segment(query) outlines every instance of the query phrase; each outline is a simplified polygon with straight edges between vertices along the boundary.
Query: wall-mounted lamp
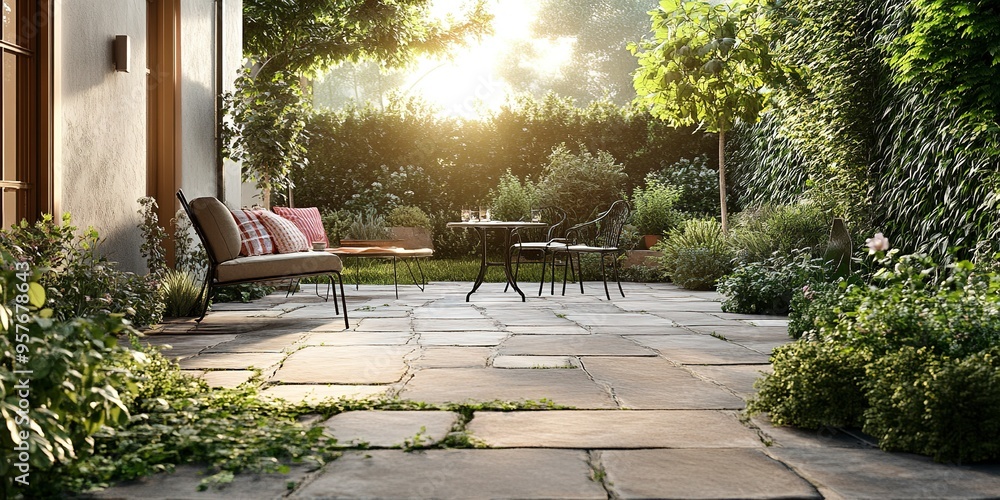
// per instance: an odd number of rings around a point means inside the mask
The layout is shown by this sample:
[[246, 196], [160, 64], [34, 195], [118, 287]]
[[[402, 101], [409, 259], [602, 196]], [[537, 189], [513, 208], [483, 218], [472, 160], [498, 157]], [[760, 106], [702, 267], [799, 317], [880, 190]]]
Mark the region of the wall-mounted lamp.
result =
[[116, 71], [121, 72], [129, 72], [130, 68], [130, 41], [128, 35], [116, 35], [113, 42], [113, 57]]

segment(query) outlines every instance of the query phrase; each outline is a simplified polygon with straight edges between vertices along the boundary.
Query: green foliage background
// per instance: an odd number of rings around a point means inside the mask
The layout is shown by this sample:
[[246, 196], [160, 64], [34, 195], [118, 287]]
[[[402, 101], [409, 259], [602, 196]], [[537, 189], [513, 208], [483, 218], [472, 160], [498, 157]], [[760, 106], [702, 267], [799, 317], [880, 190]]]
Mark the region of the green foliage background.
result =
[[768, 202], [785, 203], [805, 193], [834, 207], [853, 226], [870, 226], [884, 231], [896, 247], [945, 255], [950, 246], [963, 246], [966, 252], [987, 255], [1000, 249], [1000, 178], [997, 166], [1000, 155], [1000, 128], [997, 123], [1000, 89], [994, 83], [1000, 75], [1000, 11], [996, 3], [961, 0], [883, 0], [875, 3], [856, 0], [799, 0], [786, 4], [797, 21], [781, 24], [784, 36], [780, 53], [788, 62], [809, 70], [804, 85], [781, 87], [775, 97], [776, 106], [758, 124], [742, 127], [731, 145], [735, 167], [735, 191], [743, 208]]
[[605, 101], [578, 108], [572, 99], [549, 95], [542, 99], [521, 96], [482, 122], [435, 116], [435, 110], [417, 99], [396, 99], [383, 109], [368, 107], [315, 113], [306, 128], [310, 138], [308, 167], [293, 172], [296, 205], [317, 206], [322, 210], [358, 209], [373, 205], [381, 211], [402, 203], [419, 207], [430, 215], [449, 210], [453, 221], [460, 206], [488, 205], [490, 191], [508, 170], [519, 179], [538, 183], [555, 147], [564, 143], [575, 152], [581, 147], [594, 156], [605, 150], [629, 177], [619, 187], [626, 194], [648, 174], [685, 157], [690, 158], [715, 150], [715, 139], [692, 128], [676, 129], [636, 109], [622, 108]]

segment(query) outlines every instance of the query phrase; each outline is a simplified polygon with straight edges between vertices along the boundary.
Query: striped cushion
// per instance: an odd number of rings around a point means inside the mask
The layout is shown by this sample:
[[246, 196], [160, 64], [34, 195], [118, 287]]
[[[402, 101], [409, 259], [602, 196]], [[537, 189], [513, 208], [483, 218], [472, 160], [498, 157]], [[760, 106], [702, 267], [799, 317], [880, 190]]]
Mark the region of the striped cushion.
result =
[[258, 218], [264, 225], [274, 242], [276, 253], [290, 253], [302, 251], [307, 251], [311, 249], [311, 244], [308, 239], [291, 221], [287, 220], [272, 212], [263, 210], [254, 211]]
[[249, 256], [265, 255], [274, 253], [274, 245], [271, 236], [265, 227], [251, 210], [236, 210], [231, 212], [236, 222], [239, 229], [241, 242], [240, 247], [240, 255]]
[[328, 246], [329, 242], [323, 226], [319, 210], [315, 207], [301, 208], [273, 207], [273, 211], [280, 216], [292, 222], [306, 237], [311, 242], [322, 242]]

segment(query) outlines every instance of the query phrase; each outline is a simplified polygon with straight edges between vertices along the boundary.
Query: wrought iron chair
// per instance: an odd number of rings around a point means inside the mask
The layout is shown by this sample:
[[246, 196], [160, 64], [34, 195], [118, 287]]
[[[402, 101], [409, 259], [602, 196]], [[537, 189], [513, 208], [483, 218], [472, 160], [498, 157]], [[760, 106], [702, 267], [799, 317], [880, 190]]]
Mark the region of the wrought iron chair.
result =
[[602, 278], [607, 298], [611, 300], [607, 284], [605, 264], [605, 257], [611, 254], [614, 277], [623, 298], [625, 296], [619, 277], [617, 256], [625, 251], [619, 245], [620, 236], [629, 216], [630, 208], [627, 202], [623, 200], [618, 200], [611, 205], [608, 210], [602, 213], [594, 220], [575, 225], [567, 230], [566, 239], [570, 241], [565, 246], [554, 251], [554, 256], [563, 253], [567, 254], [564, 264], [563, 289], [565, 295], [567, 271], [566, 266], [573, 267], [573, 256], [576, 256], [576, 266], [578, 271], [581, 293], [584, 293], [583, 277], [580, 258], [581, 254], [596, 254], [600, 256]]
[[[508, 257], [515, 263], [514, 280], [517, 281], [520, 265], [526, 256], [533, 263], [542, 263], [542, 269], [538, 295], [542, 295], [544, 284], [546, 267], [552, 255], [558, 249], [566, 247], [567, 240], [563, 238], [566, 213], [558, 207], [548, 206], [540, 209], [541, 221], [547, 223], [548, 227], [543, 229], [529, 228], [520, 228], [513, 231], [511, 237], [514, 242], [510, 247]], [[552, 281], [550, 294], [554, 294], [555, 264], [553, 259], [551, 282]], [[508, 289], [509, 283], [504, 291]]]

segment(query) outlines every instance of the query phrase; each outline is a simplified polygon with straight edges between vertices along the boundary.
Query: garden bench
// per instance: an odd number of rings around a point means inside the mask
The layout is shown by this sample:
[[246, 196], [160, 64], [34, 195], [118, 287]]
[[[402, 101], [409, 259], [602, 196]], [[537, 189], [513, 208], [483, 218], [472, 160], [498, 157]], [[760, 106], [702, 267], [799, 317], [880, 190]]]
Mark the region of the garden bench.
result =
[[229, 209], [220, 201], [213, 197], [196, 198], [189, 203], [180, 189], [177, 196], [208, 255], [209, 263], [205, 281], [199, 299], [204, 301], [201, 315], [197, 321], [203, 321], [215, 289], [219, 286], [285, 279], [296, 279], [317, 276], [328, 276], [333, 294], [335, 313], [340, 314], [334, 280], [335, 274], [339, 283], [345, 326], [350, 329], [341, 271], [344, 267], [340, 257], [333, 253], [308, 251], [250, 256], [240, 256], [241, 237], [239, 229]]

